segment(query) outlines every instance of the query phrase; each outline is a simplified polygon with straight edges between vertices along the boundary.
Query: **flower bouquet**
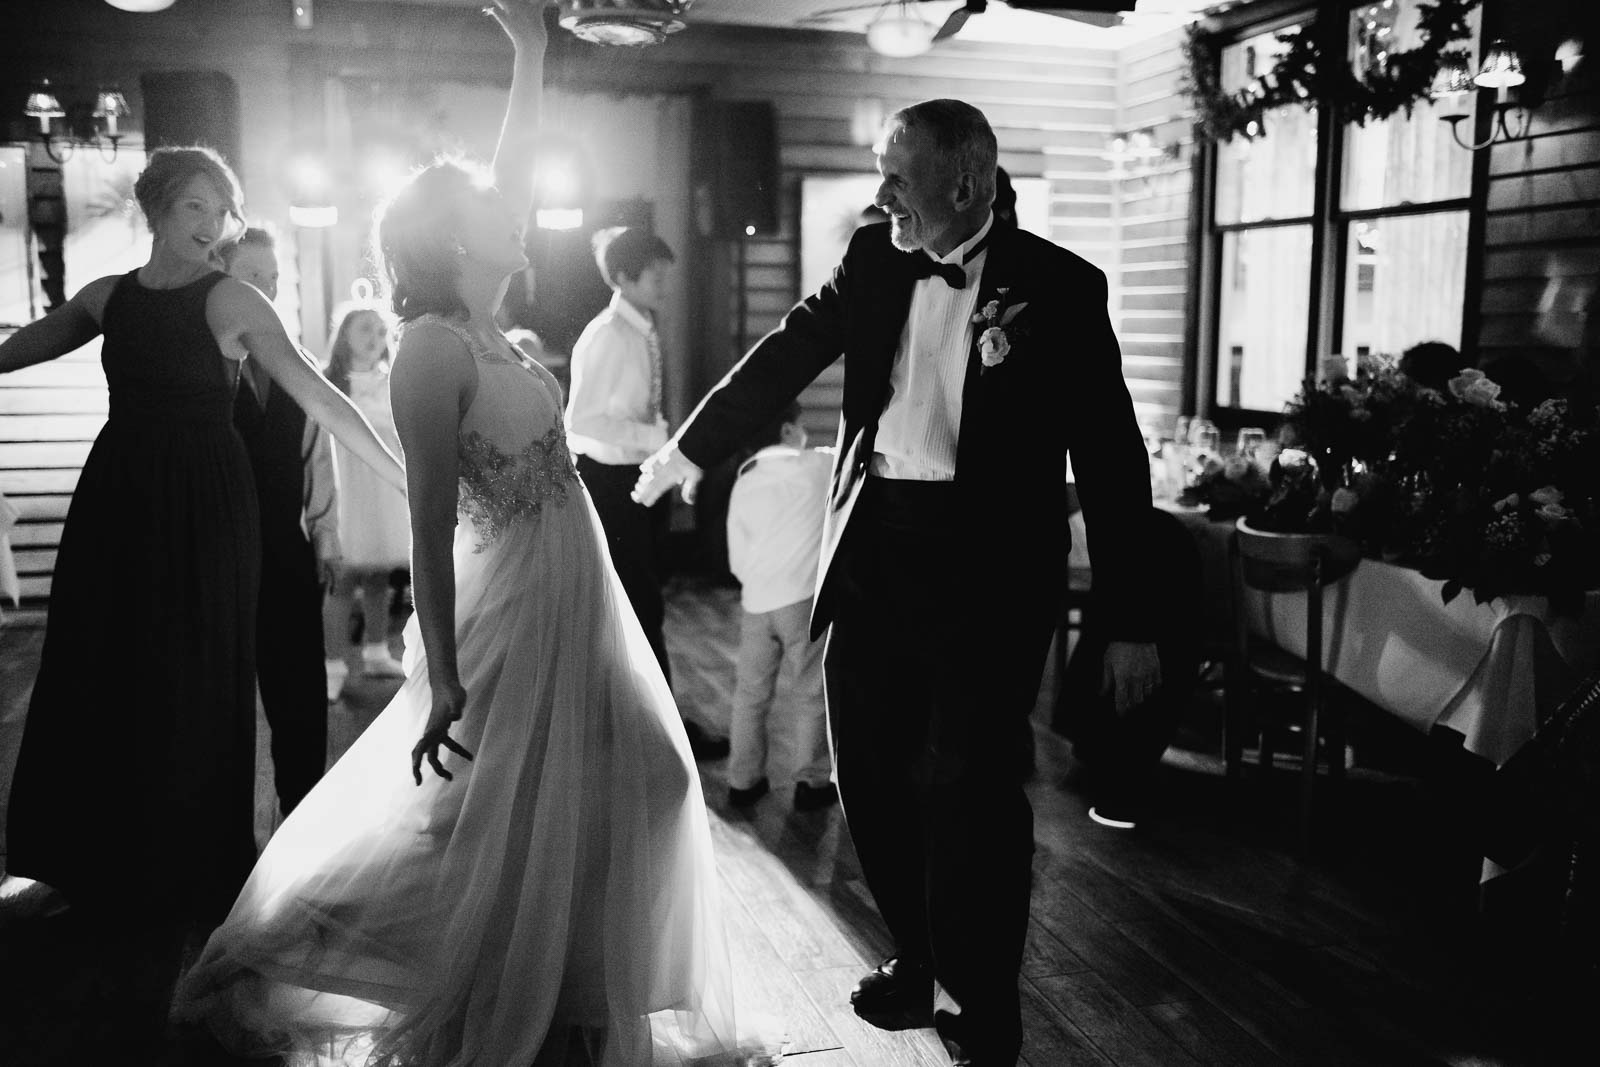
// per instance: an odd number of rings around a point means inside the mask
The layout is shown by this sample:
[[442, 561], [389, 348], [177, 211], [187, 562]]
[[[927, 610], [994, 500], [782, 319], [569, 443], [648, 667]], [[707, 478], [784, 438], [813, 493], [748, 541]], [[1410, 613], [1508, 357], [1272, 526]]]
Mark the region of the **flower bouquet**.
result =
[[1207, 507], [1208, 517], [1214, 520], [1230, 520], [1256, 511], [1272, 491], [1266, 476], [1257, 464], [1247, 459], [1234, 457], [1224, 460], [1209, 456], [1196, 480], [1179, 494], [1178, 502], [1189, 507]]
[[1285, 447], [1270, 475], [1272, 493], [1251, 522], [1260, 528], [1277, 532], [1337, 533], [1358, 541], [1367, 555], [1383, 555], [1396, 494], [1396, 478], [1393, 470], [1396, 437], [1423, 400], [1424, 391], [1398, 370], [1393, 361], [1380, 355], [1360, 357], [1355, 378], [1337, 378], [1320, 384], [1308, 380], [1296, 400], [1288, 407], [1280, 437]]
[[1444, 582], [1445, 601], [1470, 588], [1478, 602], [1509, 594], [1545, 595], [1556, 613], [1575, 614], [1582, 609], [1585, 590], [1600, 588], [1600, 418], [1596, 408], [1558, 399], [1545, 401], [1525, 414], [1498, 401], [1494, 384], [1473, 371], [1450, 382], [1451, 396], [1436, 395], [1405, 428], [1396, 450], [1405, 492], [1396, 516], [1397, 558]]

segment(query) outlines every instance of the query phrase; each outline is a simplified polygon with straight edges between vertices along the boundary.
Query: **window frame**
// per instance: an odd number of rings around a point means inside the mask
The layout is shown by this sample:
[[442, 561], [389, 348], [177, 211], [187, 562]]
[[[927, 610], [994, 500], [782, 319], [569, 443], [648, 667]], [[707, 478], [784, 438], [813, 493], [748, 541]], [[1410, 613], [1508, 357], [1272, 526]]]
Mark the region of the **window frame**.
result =
[[[1344, 328], [1346, 277], [1351, 224], [1375, 219], [1466, 211], [1467, 241], [1460, 347], [1467, 360], [1475, 348], [1481, 286], [1482, 237], [1489, 161], [1487, 152], [1474, 152], [1468, 194], [1441, 200], [1356, 209], [1341, 208], [1346, 125], [1330, 106], [1318, 106], [1312, 211], [1310, 216], [1219, 224], [1215, 213], [1219, 151], [1215, 143], [1204, 143], [1196, 157], [1199, 247], [1191, 262], [1196, 300], [1195, 357], [1182, 410], [1211, 418], [1227, 434], [1244, 426], [1277, 427], [1283, 412], [1218, 404], [1221, 349], [1223, 238], [1226, 233], [1290, 225], [1310, 225], [1312, 241], [1303, 376], [1313, 375], [1319, 352], [1340, 352]], [[1212, 25], [1222, 47], [1299, 23], [1322, 35], [1325, 54], [1344, 54], [1348, 46], [1349, 15], [1362, 0], [1270, 0], [1216, 16]], [[1474, 125], [1482, 124], [1489, 109], [1477, 107]], [[1482, 26], [1479, 39], [1490, 39], [1489, 26]]]

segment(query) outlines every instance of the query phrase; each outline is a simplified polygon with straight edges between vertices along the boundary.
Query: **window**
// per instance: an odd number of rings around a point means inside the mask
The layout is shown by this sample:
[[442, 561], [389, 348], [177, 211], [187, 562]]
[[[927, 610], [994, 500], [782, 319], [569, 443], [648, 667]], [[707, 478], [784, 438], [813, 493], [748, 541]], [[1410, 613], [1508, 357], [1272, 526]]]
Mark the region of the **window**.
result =
[[[1206, 339], [1210, 372], [1200, 383], [1202, 408], [1273, 414], [1294, 396], [1322, 350], [1347, 354], [1398, 353], [1420, 341], [1439, 340], [1460, 348], [1464, 309], [1469, 201], [1474, 155], [1458, 147], [1430, 101], [1423, 100], [1409, 113], [1346, 126], [1319, 144], [1318, 125], [1326, 118], [1315, 110], [1289, 106], [1268, 114], [1260, 136], [1217, 144], [1207, 255], [1213, 258], [1215, 335]], [[1354, 6], [1348, 14], [1348, 58], [1357, 71], [1386, 62], [1389, 52], [1416, 47], [1421, 0], [1379, 0]], [[1294, 26], [1245, 34], [1221, 52], [1223, 87], [1237, 91], [1270, 69], [1279, 48], [1276, 37]], [[1335, 169], [1325, 207], [1318, 213], [1315, 192], [1321, 176]], [[1318, 248], [1318, 235], [1329, 244], [1329, 254]]]
[[[1237, 138], [1217, 145], [1214, 220], [1221, 260], [1216, 351], [1225, 355], [1217, 360], [1213, 394], [1216, 405], [1252, 409], [1276, 409], [1300, 382], [1310, 316], [1310, 288], [1318, 115], [1315, 108], [1281, 108], [1267, 116], [1263, 132], [1252, 139]], [[1277, 30], [1247, 38], [1221, 50], [1221, 76], [1225, 90], [1240, 90], [1271, 68], [1280, 49]]]

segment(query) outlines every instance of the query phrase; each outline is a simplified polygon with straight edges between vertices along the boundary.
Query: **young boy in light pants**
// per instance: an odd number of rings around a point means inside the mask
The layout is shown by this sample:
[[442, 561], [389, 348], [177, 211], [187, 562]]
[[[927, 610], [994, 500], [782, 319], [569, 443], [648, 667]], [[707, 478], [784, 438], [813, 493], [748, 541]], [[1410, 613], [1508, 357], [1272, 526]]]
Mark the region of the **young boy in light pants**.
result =
[[[810, 640], [809, 627], [832, 459], [828, 451], [808, 449], [797, 403], [764, 436], [771, 442], [743, 464], [731, 494], [727, 522], [730, 568], [741, 583], [743, 611], [731, 724], [731, 751], [728, 764], [729, 802], [738, 808], [753, 805], [770, 790], [766, 772], [769, 727], [780, 750], [787, 748], [795, 780], [794, 807], [801, 811], [819, 810], [837, 802], [826, 730], [822, 664], [824, 644]], [[784, 699], [778, 700], [780, 677]]]

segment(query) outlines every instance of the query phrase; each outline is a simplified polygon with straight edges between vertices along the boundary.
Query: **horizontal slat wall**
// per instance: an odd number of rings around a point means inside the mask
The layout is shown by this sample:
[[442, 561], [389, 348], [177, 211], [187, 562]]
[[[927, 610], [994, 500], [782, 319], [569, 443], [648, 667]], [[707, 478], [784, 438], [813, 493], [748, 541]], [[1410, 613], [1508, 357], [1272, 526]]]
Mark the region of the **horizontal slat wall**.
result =
[[1124, 372], [1141, 425], [1156, 436], [1169, 432], [1182, 403], [1186, 301], [1190, 282], [1187, 263], [1191, 174], [1189, 109], [1180, 87], [1185, 66], [1181, 49], [1182, 30], [1122, 48], [1118, 53], [1119, 133], [1153, 127], [1158, 144], [1182, 146], [1178, 158], [1161, 160], [1147, 172], [1115, 182], [1117, 260], [1112, 279], [1113, 318], [1123, 349]]
[[[61, 359], [0, 376], [0, 490], [21, 514], [10, 536], [23, 598], [47, 597], [63, 524], [83, 461], [106, 418], [108, 397], [97, 341]], [[2, 341], [11, 331], [0, 331]]]
[[1600, 311], [1600, 128], [1600, 64], [1592, 53], [1550, 100], [1533, 113], [1528, 138], [1494, 146], [1490, 151], [1477, 340], [1480, 363], [1515, 354], [1525, 355], [1557, 382], [1575, 373], [1585, 329], [1594, 330], [1592, 320]]

